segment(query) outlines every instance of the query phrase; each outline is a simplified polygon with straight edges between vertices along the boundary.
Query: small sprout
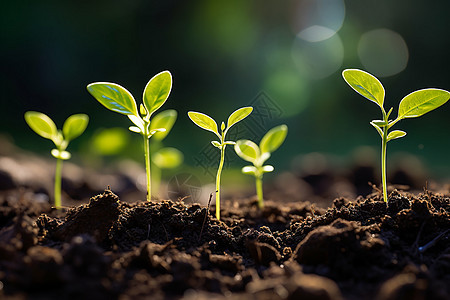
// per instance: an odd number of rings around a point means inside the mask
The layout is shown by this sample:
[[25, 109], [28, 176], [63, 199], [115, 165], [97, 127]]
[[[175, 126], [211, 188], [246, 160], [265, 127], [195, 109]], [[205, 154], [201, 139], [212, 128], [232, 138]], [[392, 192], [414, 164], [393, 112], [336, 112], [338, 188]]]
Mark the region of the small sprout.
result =
[[263, 193], [262, 182], [263, 174], [274, 171], [274, 167], [270, 165], [264, 165], [265, 161], [270, 158], [271, 154], [281, 146], [285, 139], [287, 134], [288, 128], [286, 125], [280, 125], [273, 128], [266, 133], [260, 142], [259, 146], [250, 140], [238, 140], [234, 146], [235, 152], [243, 159], [253, 164], [253, 166], [246, 166], [242, 168], [242, 173], [252, 175], [256, 178], [256, 189], [258, 200], [258, 205], [261, 209], [263, 206]]
[[26, 122], [32, 130], [42, 137], [48, 139], [52, 140], [56, 147], [57, 148], [51, 150], [51, 154], [57, 159], [55, 174], [54, 195], [55, 206], [58, 210], [61, 206], [61, 187], [62, 161], [70, 159], [71, 155], [66, 149], [68, 146], [70, 141], [81, 135], [85, 130], [89, 121], [89, 117], [85, 114], [75, 114], [66, 119], [63, 125], [63, 130], [58, 130], [52, 119], [46, 115], [42, 113], [34, 111], [27, 111], [24, 116]]
[[[171, 119], [160, 117], [163, 121], [156, 122], [158, 127], [154, 126], [150, 119], [153, 113], [161, 107], [166, 101], [171, 91], [172, 85], [172, 77], [170, 71], [164, 71], [151, 78], [144, 89], [143, 98], [143, 104], [140, 104], [138, 111], [136, 102], [131, 93], [123, 87], [115, 83], [101, 82], [92, 83], [87, 86], [88, 91], [97, 101], [110, 110], [125, 115], [131, 120], [134, 125], [129, 127], [129, 131], [139, 133], [143, 136], [144, 142], [145, 163], [147, 179], [147, 201], [151, 200], [150, 148], [149, 143], [150, 137], [168, 132], [173, 125]], [[152, 119], [157, 119], [157, 115]]]
[[205, 114], [197, 112], [190, 111], [188, 114], [189, 118], [198, 126], [203, 129], [213, 132], [219, 139], [219, 141], [213, 141], [211, 142], [213, 146], [220, 149], [221, 153], [219, 165], [216, 177], [216, 218], [220, 220], [220, 186], [221, 174], [224, 162], [225, 154], [225, 149], [227, 145], [234, 145], [235, 142], [225, 140], [227, 132], [233, 125], [247, 117], [253, 110], [253, 107], [243, 107], [233, 112], [228, 118], [227, 125], [222, 121], [220, 130], [221, 129], [220, 133], [219, 133], [217, 124], [214, 119]]
[[406, 136], [406, 131], [396, 130], [389, 132], [389, 129], [402, 119], [419, 117], [433, 110], [446, 103], [450, 97], [450, 93], [446, 90], [431, 88], [414, 91], [403, 98], [399, 104], [398, 115], [395, 120], [389, 119], [393, 109], [391, 107], [387, 114], [383, 106], [384, 102], [385, 92], [384, 87], [378, 79], [369, 73], [356, 69], [347, 69], [343, 71], [342, 75], [347, 84], [358, 93], [379, 106], [381, 110], [383, 119], [369, 122], [378, 132], [382, 140], [381, 160], [383, 195], [384, 201], [387, 202], [386, 165], [386, 156], [387, 142]]

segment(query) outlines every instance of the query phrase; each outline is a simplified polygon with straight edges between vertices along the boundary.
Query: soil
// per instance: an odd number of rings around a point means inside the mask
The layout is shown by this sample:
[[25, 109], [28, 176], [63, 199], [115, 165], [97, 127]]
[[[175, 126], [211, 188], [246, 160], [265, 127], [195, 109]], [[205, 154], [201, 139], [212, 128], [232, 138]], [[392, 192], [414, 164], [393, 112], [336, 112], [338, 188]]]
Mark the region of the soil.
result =
[[262, 210], [258, 209], [255, 199], [225, 202], [222, 208], [222, 217], [220, 221], [214, 217], [214, 204], [210, 207], [167, 200], [155, 202], [124, 203], [109, 189], [90, 199], [90, 203], [59, 210], [52, 209], [47, 201], [40, 201], [35, 194], [26, 190], [14, 189], [0, 192], [0, 298], [5, 299], [294, 299], [450, 299], [450, 196], [428, 192], [414, 194], [395, 190], [390, 194], [388, 204], [384, 203], [379, 192], [355, 199], [337, 198], [328, 209], [318, 208], [308, 202], [266, 202]]

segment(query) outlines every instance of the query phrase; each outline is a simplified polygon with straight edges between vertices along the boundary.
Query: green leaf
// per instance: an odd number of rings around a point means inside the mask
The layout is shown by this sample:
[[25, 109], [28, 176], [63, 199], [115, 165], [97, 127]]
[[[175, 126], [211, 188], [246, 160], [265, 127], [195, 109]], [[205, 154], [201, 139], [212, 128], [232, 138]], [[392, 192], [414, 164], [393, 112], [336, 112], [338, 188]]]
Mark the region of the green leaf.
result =
[[268, 152], [271, 153], [278, 149], [284, 141], [286, 137], [288, 129], [289, 128], [285, 125], [280, 125], [273, 128], [266, 133], [262, 139], [260, 143], [260, 148], [262, 153]]
[[217, 124], [212, 118], [205, 114], [197, 112], [189, 111], [188, 114], [189, 118], [198, 126], [203, 129], [210, 131], [214, 133], [221, 139], [221, 137], [219, 134]]
[[347, 84], [351, 87], [358, 93], [369, 100], [375, 102], [382, 110], [384, 101], [385, 93], [384, 87], [378, 79], [372, 75], [364, 71], [356, 69], [347, 69], [342, 72], [343, 77]]
[[137, 106], [134, 98], [130, 92], [123, 87], [119, 85], [114, 83], [102, 82], [95, 82], [97, 83], [92, 83], [87, 86], [88, 92], [99, 102], [108, 109], [113, 111], [119, 113], [126, 115], [133, 115], [138, 116]]
[[383, 138], [383, 132], [381, 128], [373, 121], [369, 123], [376, 129], [380, 136], [381, 137]]
[[132, 126], [129, 128], [134, 127], [136, 127], [140, 130], [136, 131], [135, 129], [132, 130], [131, 128], [130, 131], [131, 131], [139, 133], [139, 132], [144, 133], [144, 121], [141, 117], [134, 115], [127, 115], [128, 117], [136, 126]]
[[151, 121], [150, 126], [150, 131], [157, 128], [164, 128], [167, 130], [164, 132], [160, 132], [153, 135], [153, 139], [159, 140], [159, 141], [164, 139], [170, 131], [172, 128], [177, 118], [177, 111], [172, 109], [168, 110], [166, 110], [159, 113], [155, 115]]
[[244, 166], [241, 170], [241, 171], [243, 174], [247, 174], [251, 175], [256, 176], [257, 169], [255, 168], [257, 167], [251, 166]]
[[182, 163], [184, 159], [182, 152], [181, 152], [175, 148], [167, 147], [161, 149], [152, 155], [152, 160], [159, 168], [168, 169], [175, 168], [182, 164]]
[[262, 167], [262, 173], [266, 173], [274, 171], [274, 167], [271, 165], [266, 165]]
[[406, 136], [406, 132], [399, 130], [395, 130], [393, 131], [388, 134], [387, 141], [390, 141], [391, 140], [400, 138]]
[[150, 130], [149, 133], [150, 136], [149, 137], [151, 136], [152, 137], [157, 133], [162, 133], [166, 132], [166, 129], [164, 128], [155, 128], [157, 129]]
[[171, 91], [172, 85], [172, 77], [170, 71], [163, 71], [150, 79], [146, 86], [144, 90], [143, 97], [143, 102], [150, 115], [161, 107], [166, 101]]
[[140, 128], [136, 126], [130, 126], [128, 129], [133, 132], [138, 133], [140, 133], [141, 135], [142, 132]]
[[253, 163], [259, 158], [260, 154], [260, 150], [258, 146], [253, 142], [249, 140], [238, 140], [235, 145], [234, 147], [236, 154], [245, 160]]
[[253, 110], [253, 107], [243, 107], [239, 109], [238, 109], [231, 114], [228, 119], [227, 124], [227, 130], [233, 125], [247, 117]]
[[66, 151], [61, 151], [57, 149], [52, 149], [51, 152], [52, 156], [58, 159], [67, 160], [71, 158], [71, 156], [70, 152]]
[[115, 128], [101, 129], [96, 131], [93, 136], [90, 142], [91, 147], [93, 152], [102, 155], [116, 155], [129, 146], [130, 141], [128, 132], [124, 128], [116, 127]]
[[85, 130], [87, 126], [89, 121], [89, 117], [85, 114], [75, 114], [67, 118], [65, 122], [64, 121], [63, 130], [62, 128], [64, 138], [66, 141], [70, 141], [81, 135]]
[[57, 128], [55, 124], [50, 117], [42, 113], [34, 111], [27, 111], [24, 116], [26, 122], [32, 130], [42, 137], [48, 139], [55, 141], [58, 134]]
[[373, 120], [370, 122], [376, 125], [381, 128], [381, 127], [385, 127], [386, 125], [385, 121], [383, 120]]
[[448, 91], [439, 89], [433, 89], [424, 89], [413, 92], [403, 98], [399, 104], [399, 108], [398, 119], [411, 118], [417, 117], [421, 116], [430, 111], [435, 109], [448, 101], [450, 97], [450, 93]]
[[222, 147], [221, 143], [217, 141], [211, 141], [211, 143], [213, 146], [218, 148], [221, 149]]

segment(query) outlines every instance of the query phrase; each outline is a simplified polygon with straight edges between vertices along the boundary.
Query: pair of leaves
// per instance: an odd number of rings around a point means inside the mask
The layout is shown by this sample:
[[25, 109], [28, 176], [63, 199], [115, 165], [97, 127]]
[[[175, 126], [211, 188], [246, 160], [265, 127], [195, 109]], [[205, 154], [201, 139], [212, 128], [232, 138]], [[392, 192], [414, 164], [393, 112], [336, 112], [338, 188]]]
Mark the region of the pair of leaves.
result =
[[265, 161], [270, 157], [271, 153], [278, 149], [282, 144], [286, 137], [288, 129], [286, 125], [280, 125], [273, 128], [266, 133], [261, 140], [259, 146], [252, 141], [248, 140], [241, 140], [237, 141], [234, 147], [237, 154], [243, 159], [247, 161], [251, 162], [258, 167], [262, 166]]
[[[172, 77], [170, 71], [163, 71], [150, 79], [145, 88], [143, 94], [143, 105], [138, 112], [136, 101], [130, 92], [118, 84], [106, 82], [98, 82], [89, 84], [87, 87], [88, 92], [98, 101], [104, 106], [110, 110], [122, 114], [127, 115], [136, 126], [129, 127], [131, 131], [145, 133], [144, 125], [149, 123], [150, 116], [165, 103], [171, 91], [172, 85]], [[164, 127], [160, 127], [148, 130], [151, 132], [155, 130]], [[161, 140], [166, 135], [160, 135]]]
[[[42, 113], [34, 111], [29, 111], [25, 113], [25, 120], [32, 130], [42, 137], [48, 139], [52, 140], [58, 147], [60, 142], [60, 133], [52, 119], [46, 115]], [[89, 117], [85, 114], [74, 114], [65, 120], [62, 131], [63, 139], [68, 142], [74, 139], [82, 134], [85, 130], [89, 121]]]
[[65, 120], [62, 131], [58, 130], [53, 120], [45, 114], [34, 111], [27, 111], [24, 117], [26, 122], [32, 130], [42, 137], [48, 139], [52, 140], [57, 148], [52, 150], [51, 153], [54, 157], [65, 160], [71, 157], [70, 153], [65, 150], [69, 142], [82, 134], [85, 130], [89, 121], [89, 117], [85, 114], [74, 114]]
[[[222, 137], [218, 130], [218, 126], [215, 120], [209, 116], [205, 114], [199, 112], [189, 111], [188, 114], [189, 118], [198, 126], [201, 128], [212, 132], [218, 136], [221, 141]], [[245, 118], [253, 111], [253, 107], [243, 107], [238, 109], [231, 114], [228, 119], [226, 129], [224, 123], [222, 123], [221, 129], [224, 138], [226, 133], [230, 128], [232, 126]]]
[[[450, 98], [450, 93], [446, 90], [431, 88], [418, 90], [409, 94], [402, 99], [399, 105], [398, 116], [396, 120], [419, 117], [437, 108], [447, 102]], [[384, 112], [383, 106], [385, 93], [384, 88], [380, 81], [374, 76], [364, 71], [356, 69], [347, 69], [343, 71], [342, 75], [345, 81], [358, 93], [369, 100], [377, 104], [382, 110]]]

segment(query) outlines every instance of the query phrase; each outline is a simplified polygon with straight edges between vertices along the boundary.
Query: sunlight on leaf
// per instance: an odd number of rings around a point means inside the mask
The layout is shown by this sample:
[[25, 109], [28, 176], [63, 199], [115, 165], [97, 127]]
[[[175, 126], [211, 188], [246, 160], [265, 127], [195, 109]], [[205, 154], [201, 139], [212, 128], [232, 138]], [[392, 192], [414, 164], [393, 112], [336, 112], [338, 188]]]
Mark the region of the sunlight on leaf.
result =
[[381, 108], [383, 108], [385, 93], [384, 87], [378, 79], [372, 75], [364, 71], [356, 69], [347, 69], [342, 72], [343, 77], [347, 84], [351, 87], [358, 93], [369, 100], [374, 102]]
[[423, 115], [435, 109], [444, 104], [448, 101], [450, 97], [450, 93], [447, 91], [439, 89], [423, 89], [411, 93], [402, 99], [399, 105], [398, 119], [411, 118], [418, 117]]
[[171, 91], [172, 85], [172, 74], [168, 71], [164, 71], [151, 78], [144, 89], [143, 98], [144, 105], [148, 111], [150, 115], [161, 107], [166, 101]]
[[205, 114], [197, 112], [190, 111], [188, 114], [189, 118], [198, 126], [203, 129], [210, 131], [214, 133], [220, 138], [222, 138], [221, 137], [218, 131], [217, 123], [212, 118]]
[[29, 111], [25, 113], [25, 120], [26, 122], [32, 130], [42, 137], [47, 139], [54, 140], [57, 135], [57, 129], [55, 123], [51, 119], [51, 118], [44, 114], [39, 112], [33, 111]]
[[105, 107], [115, 112], [127, 115], [138, 115], [136, 103], [134, 98], [130, 92], [123, 87], [119, 85], [114, 83], [102, 82], [95, 82], [97, 83], [92, 83], [87, 86], [87, 89], [92, 96]]

